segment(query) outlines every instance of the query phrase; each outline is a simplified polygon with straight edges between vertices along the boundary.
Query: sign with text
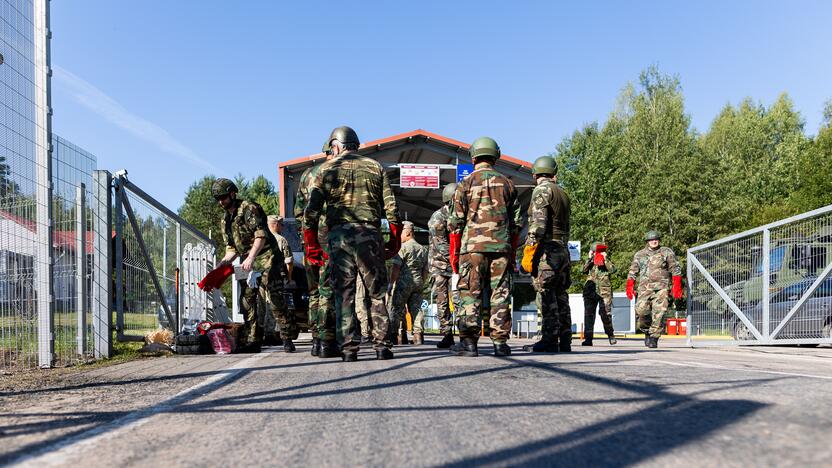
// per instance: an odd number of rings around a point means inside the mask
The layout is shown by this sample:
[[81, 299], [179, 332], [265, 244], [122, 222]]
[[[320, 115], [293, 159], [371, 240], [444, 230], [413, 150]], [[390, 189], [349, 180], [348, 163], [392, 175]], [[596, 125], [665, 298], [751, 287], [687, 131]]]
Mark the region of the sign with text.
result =
[[577, 262], [581, 260], [581, 241], [568, 241], [568, 250], [571, 262]]
[[474, 168], [473, 164], [457, 164], [457, 183], [461, 182], [465, 177], [473, 172]]
[[400, 176], [400, 186], [403, 188], [426, 188], [435, 189], [440, 187], [440, 169], [438, 165], [408, 164], [399, 164]]

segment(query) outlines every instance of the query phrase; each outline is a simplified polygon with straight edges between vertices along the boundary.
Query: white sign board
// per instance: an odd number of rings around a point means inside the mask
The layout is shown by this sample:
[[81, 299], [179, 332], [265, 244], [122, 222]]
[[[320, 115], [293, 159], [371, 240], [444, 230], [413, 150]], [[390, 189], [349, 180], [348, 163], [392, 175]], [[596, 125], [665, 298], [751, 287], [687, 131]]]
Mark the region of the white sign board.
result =
[[570, 261], [575, 262], [579, 262], [581, 259], [581, 241], [568, 241], [568, 249], [570, 257]]
[[439, 179], [440, 167], [437, 165], [411, 164], [399, 164], [400, 176], [400, 187], [405, 188], [423, 188], [438, 189], [440, 186], [440, 177]]

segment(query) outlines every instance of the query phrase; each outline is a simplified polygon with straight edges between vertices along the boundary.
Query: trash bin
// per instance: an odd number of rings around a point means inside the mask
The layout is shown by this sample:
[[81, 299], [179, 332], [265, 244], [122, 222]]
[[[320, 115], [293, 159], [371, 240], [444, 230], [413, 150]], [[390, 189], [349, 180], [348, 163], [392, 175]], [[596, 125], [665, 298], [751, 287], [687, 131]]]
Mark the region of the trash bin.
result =
[[687, 328], [686, 319], [678, 319], [678, 325], [677, 329], [679, 335], [687, 336]]
[[669, 335], [677, 335], [678, 327], [678, 319], [674, 318], [670, 318], [666, 320], [666, 334]]

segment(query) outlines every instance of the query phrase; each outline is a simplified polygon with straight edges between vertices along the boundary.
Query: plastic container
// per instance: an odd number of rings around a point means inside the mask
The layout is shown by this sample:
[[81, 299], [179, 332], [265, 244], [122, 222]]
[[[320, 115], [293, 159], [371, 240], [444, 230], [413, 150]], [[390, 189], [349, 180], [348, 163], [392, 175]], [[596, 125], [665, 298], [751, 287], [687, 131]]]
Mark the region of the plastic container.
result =
[[678, 334], [680, 335], [687, 336], [687, 326], [686, 319], [678, 319]]
[[666, 334], [669, 335], [677, 335], [678, 333], [678, 319], [674, 318], [670, 318], [666, 320]]
[[216, 328], [208, 331], [207, 334], [212, 348], [216, 354], [229, 354], [233, 352], [235, 347], [234, 340], [225, 328]]

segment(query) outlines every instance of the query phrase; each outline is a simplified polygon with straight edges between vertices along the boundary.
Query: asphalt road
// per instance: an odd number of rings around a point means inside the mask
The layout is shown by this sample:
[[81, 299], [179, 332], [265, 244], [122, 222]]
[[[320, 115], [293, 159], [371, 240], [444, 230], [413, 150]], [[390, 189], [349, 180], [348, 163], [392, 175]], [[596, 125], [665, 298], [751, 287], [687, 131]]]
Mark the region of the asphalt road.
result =
[[173, 357], [133, 362], [76, 375], [48, 388], [0, 393], [0, 464], [35, 466], [209, 465], [362, 466], [498, 466], [513, 465], [536, 466], [832, 466], [832, 348], [684, 348], [682, 341], [662, 340], [659, 350], [648, 350], [637, 340], [612, 347], [597, 341], [595, 348], [576, 347], [572, 354], [533, 355], [519, 351], [523, 340], [512, 341], [515, 354], [509, 358], [493, 358], [489, 345], [479, 358], [452, 357], [432, 346], [436, 338], [426, 345], [397, 347], [394, 361], [376, 361], [371, 350], [363, 351], [357, 364], [309, 357], [307, 344], [291, 355], [276, 350], [256, 355]]

